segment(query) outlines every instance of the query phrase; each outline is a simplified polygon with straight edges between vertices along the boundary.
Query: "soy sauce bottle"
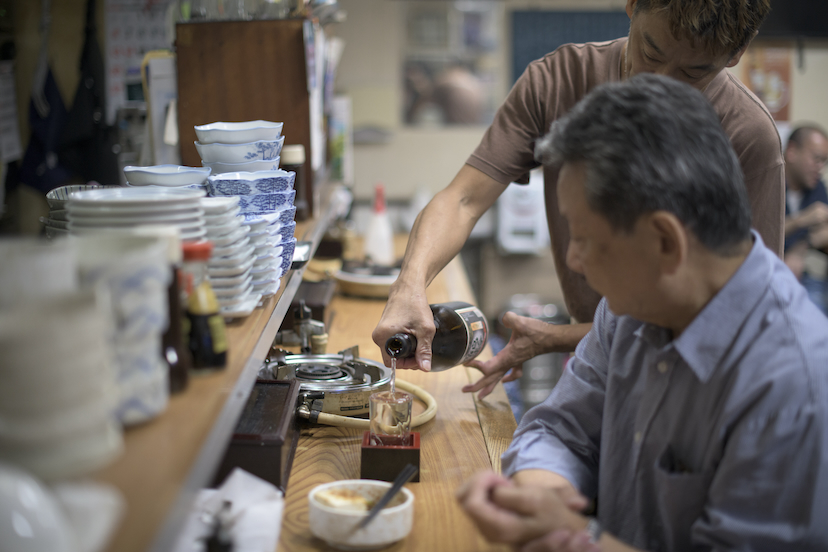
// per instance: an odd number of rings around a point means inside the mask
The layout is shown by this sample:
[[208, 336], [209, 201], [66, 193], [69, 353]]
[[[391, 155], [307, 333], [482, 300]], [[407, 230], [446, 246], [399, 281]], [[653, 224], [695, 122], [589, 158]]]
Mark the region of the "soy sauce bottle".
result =
[[[433, 313], [436, 330], [432, 343], [432, 371], [442, 371], [471, 360], [478, 356], [486, 344], [488, 336], [488, 326], [485, 318], [479, 308], [464, 302], [449, 302], [429, 305]], [[414, 357], [417, 342], [415, 336], [405, 333], [397, 333], [386, 341], [385, 350], [391, 357], [400, 358]]]
[[184, 267], [187, 277], [192, 279], [188, 284], [188, 295], [186, 301], [187, 341], [192, 357], [192, 371], [196, 373], [224, 368], [226, 366], [228, 345], [224, 320], [220, 313], [220, 305], [208, 279], [207, 266], [212, 250], [212, 243], [208, 241], [183, 243]]

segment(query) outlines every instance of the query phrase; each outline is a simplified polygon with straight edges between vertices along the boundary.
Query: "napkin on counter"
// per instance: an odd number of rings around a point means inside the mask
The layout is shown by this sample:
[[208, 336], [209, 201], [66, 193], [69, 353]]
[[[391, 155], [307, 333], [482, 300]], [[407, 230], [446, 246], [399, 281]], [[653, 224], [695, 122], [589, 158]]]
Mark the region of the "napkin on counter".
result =
[[273, 552], [277, 547], [284, 505], [283, 493], [275, 486], [239, 468], [235, 468], [218, 489], [203, 489], [198, 494], [175, 547], [175, 552], [202, 552], [207, 550], [206, 541], [213, 532], [216, 522], [220, 519], [232, 542], [232, 552]]

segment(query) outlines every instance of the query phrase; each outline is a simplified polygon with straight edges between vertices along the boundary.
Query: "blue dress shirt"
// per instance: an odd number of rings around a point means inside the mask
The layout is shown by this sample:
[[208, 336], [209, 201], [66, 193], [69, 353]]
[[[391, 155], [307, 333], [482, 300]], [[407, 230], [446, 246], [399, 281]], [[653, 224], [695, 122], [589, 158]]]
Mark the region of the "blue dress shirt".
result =
[[[803, 190], [803, 196], [799, 207], [799, 211], [804, 210], [814, 203], [821, 202], [828, 205], [828, 193], [822, 180], [818, 180], [814, 188], [807, 190]], [[808, 236], [808, 228], [801, 228], [785, 236], [784, 250], [787, 251], [790, 247], [803, 240], [807, 240]], [[785, 206], [785, 217], [791, 216], [790, 210], [786, 199]]]
[[504, 473], [540, 468], [563, 475], [588, 497], [597, 497], [597, 515], [606, 530], [626, 543], [646, 550], [828, 551], [828, 319], [817, 310], [790, 271], [754, 232], [754, 244], [745, 262], [675, 341], [669, 330], [611, 313], [603, 299], [597, 309], [592, 330], [581, 343], [549, 398], [525, 414], [503, 459]]

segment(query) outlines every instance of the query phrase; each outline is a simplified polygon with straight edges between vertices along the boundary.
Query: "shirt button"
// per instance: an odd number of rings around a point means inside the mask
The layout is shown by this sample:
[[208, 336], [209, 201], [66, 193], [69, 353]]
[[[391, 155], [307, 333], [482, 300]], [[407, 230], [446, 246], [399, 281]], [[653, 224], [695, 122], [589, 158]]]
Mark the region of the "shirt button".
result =
[[641, 439], [642, 439], [642, 435], [641, 431], [636, 431], [634, 435], [634, 439], [635, 443], [640, 443]]
[[660, 373], [666, 373], [668, 369], [668, 365], [665, 361], [661, 361], [657, 364], [657, 368]]

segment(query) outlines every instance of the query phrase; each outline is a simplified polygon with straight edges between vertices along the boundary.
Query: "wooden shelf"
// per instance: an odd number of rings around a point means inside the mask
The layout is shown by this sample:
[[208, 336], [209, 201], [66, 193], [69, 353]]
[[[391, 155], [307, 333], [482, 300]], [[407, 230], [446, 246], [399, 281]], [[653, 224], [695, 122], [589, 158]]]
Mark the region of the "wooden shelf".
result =
[[[210, 484], [263, 362], [302, 279], [303, 268], [291, 271], [283, 277], [280, 291], [249, 316], [229, 323], [227, 328], [230, 347], [226, 369], [202, 376], [191, 377], [187, 390], [171, 397], [167, 410], [154, 420], [125, 431], [125, 452], [113, 463], [94, 475], [94, 479], [117, 487], [126, 499], [126, 513], [107, 549], [112, 552], [166, 551], [172, 549], [196, 493]], [[323, 187], [321, 217], [297, 224], [296, 236], [311, 243], [311, 252], [315, 250], [339, 208], [335, 185]]]

